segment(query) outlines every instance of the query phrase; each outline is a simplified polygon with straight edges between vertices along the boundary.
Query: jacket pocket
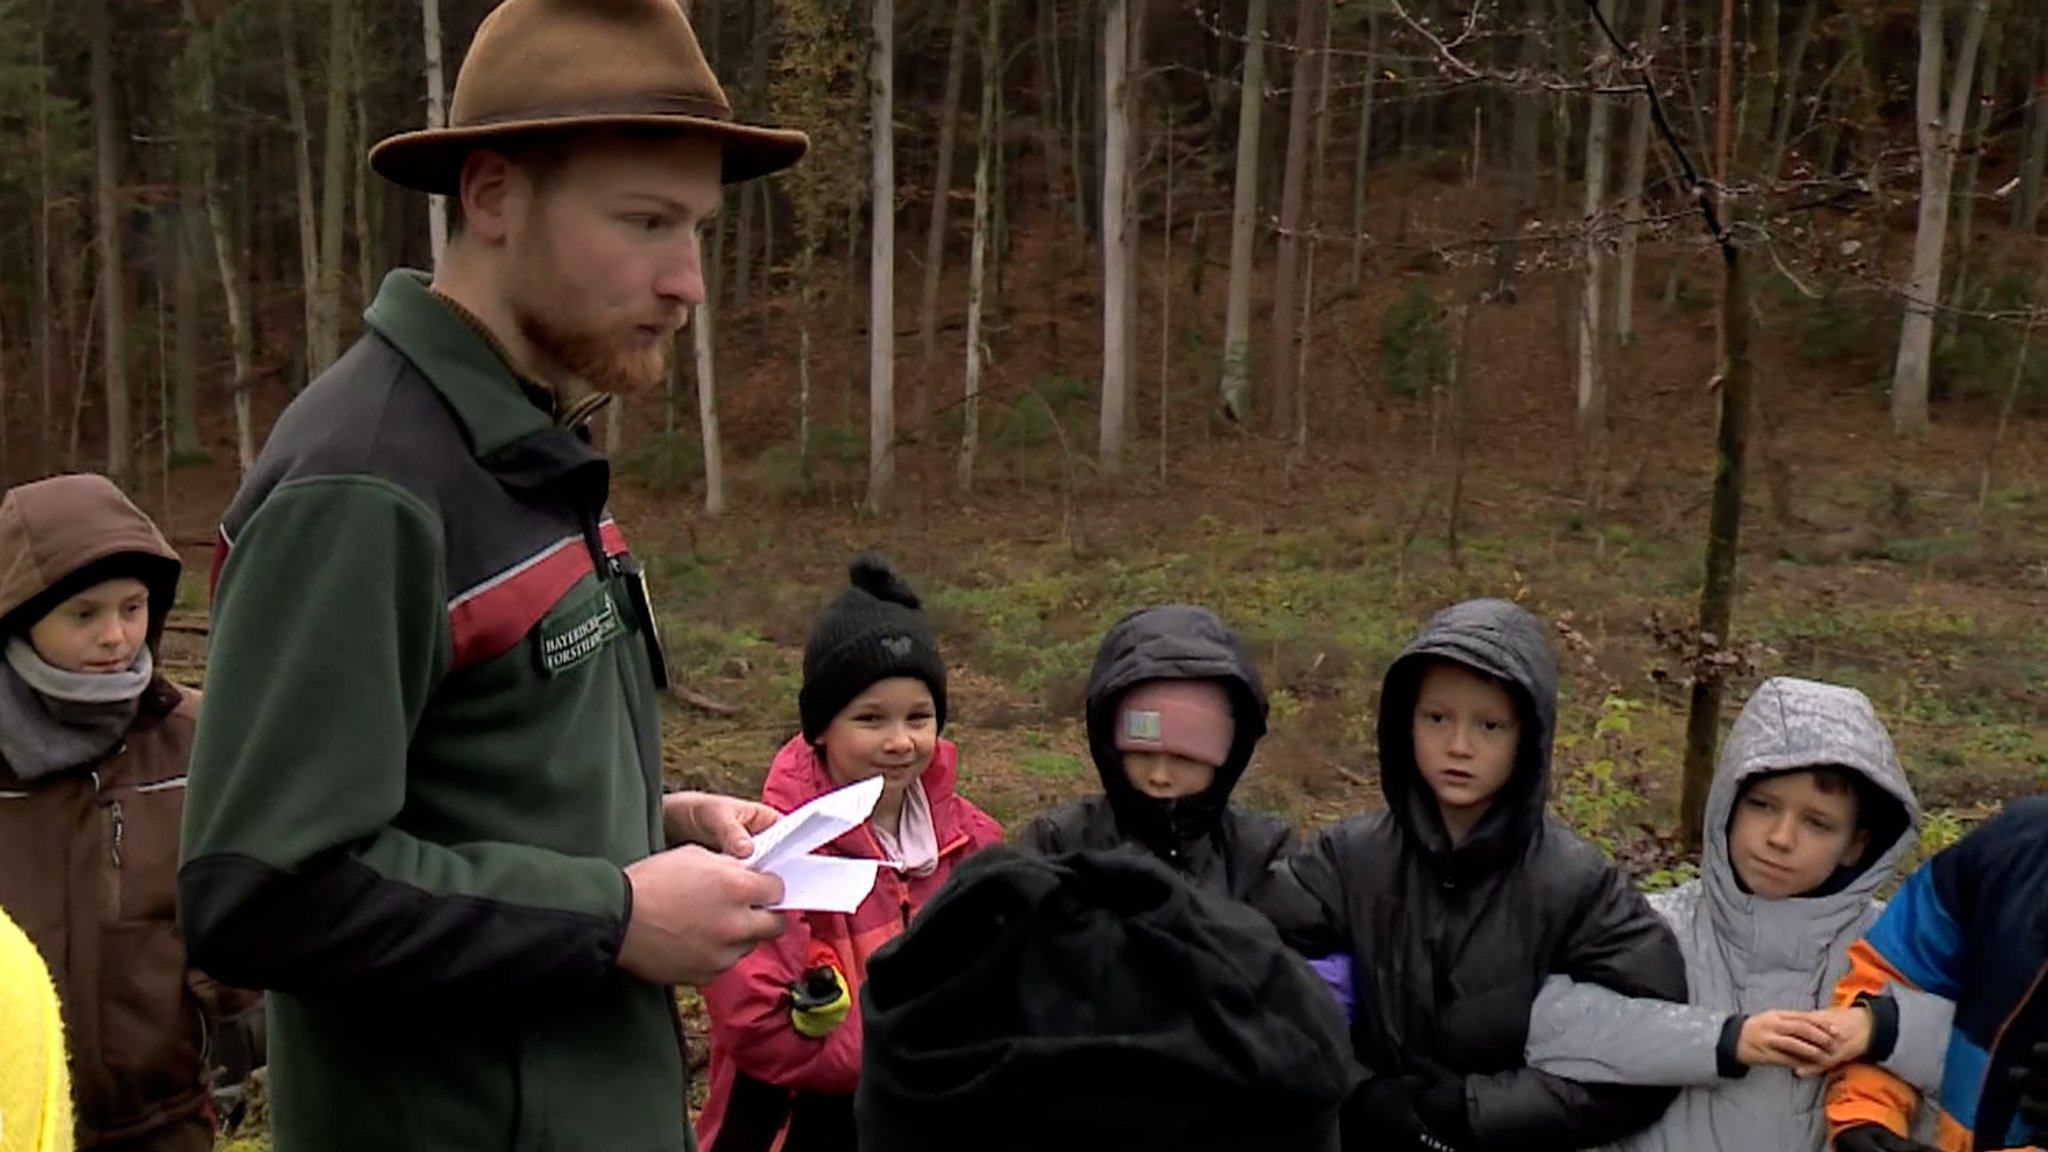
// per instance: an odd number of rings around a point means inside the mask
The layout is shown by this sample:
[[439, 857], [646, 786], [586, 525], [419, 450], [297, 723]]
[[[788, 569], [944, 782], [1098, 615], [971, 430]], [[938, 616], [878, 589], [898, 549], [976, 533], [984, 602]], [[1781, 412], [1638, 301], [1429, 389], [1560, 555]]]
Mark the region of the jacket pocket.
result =
[[110, 791], [106, 805], [110, 859], [117, 872], [118, 916], [123, 921], [160, 921], [170, 925], [175, 919], [179, 835], [187, 777], [179, 776]]
[[183, 948], [170, 924], [124, 923], [105, 927], [100, 982], [100, 1061], [107, 1079], [109, 1098], [99, 1102], [98, 1126], [112, 1130], [190, 1103], [203, 1093], [204, 1016], [185, 979]]

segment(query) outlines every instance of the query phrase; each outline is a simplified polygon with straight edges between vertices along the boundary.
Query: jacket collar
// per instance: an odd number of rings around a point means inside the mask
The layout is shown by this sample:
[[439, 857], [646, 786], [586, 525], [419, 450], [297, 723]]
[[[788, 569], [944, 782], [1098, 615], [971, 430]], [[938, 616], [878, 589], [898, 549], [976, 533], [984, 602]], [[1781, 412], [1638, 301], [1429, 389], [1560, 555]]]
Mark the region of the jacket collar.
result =
[[[586, 436], [573, 431], [552, 415], [551, 392], [515, 371], [500, 345], [481, 324], [453, 302], [433, 291], [424, 272], [399, 268], [389, 273], [364, 315], [367, 323], [418, 368], [455, 416], [474, 457], [509, 487], [531, 491], [566, 483], [579, 502], [601, 508], [609, 488], [609, 463], [589, 447]], [[576, 421], [587, 420], [592, 408], [572, 414]]]
[[[785, 814], [840, 786], [801, 732], [787, 741], [775, 756], [762, 789], [762, 801]], [[961, 839], [965, 831], [957, 805], [953, 804], [958, 767], [957, 745], [940, 737], [935, 744], [931, 762], [919, 778], [932, 810], [934, 828], [942, 858]], [[828, 849], [845, 855], [871, 857], [878, 853], [865, 823], [831, 842]]]

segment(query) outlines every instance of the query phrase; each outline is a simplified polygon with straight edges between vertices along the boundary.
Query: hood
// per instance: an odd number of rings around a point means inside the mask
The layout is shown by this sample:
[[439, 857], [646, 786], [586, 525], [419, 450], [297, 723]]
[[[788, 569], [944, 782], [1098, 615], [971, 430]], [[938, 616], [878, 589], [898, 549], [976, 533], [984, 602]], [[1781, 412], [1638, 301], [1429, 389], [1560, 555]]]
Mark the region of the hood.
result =
[[154, 651], [176, 594], [182, 561], [153, 522], [103, 475], [88, 473], [61, 475], [11, 488], [0, 501], [0, 618], [9, 629], [25, 627], [83, 587], [72, 583], [86, 568], [120, 564], [119, 574], [141, 577], [150, 592], [149, 646]]
[[[1127, 614], [1110, 629], [1101, 644], [1086, 689], [1086, 724], [1090, 750], [1106, 795], [1123, 831], [1158, 851], [1213, 833], [1267, 726], [1267, 701], [1255, 667], [1241, 641], [1212, 611], [1192, 604], [1152, 605]], [[1207, 792], [1175, 801], [1163, 801], [1137, 791], [1125, 776], [1114, 736], [1118, 705], [1125, 692], [1143, 681], [1215, 679], [1223, 682], [1232, 700], [1236, 726], [1231, 750]]]
[[[1521, 606], [1503, 599], [1477, 599], [1456, 604], [1436, 615], [1390, 666], [1383, 683], [1377, 726], [1381, 786], [1392, 816], [1440, 872], [1467, 876], [1485, 872], [1518, 855], [1541, 826], [1547, 796], [1556, 713], [1557, 669], [1547, 630], [1539, 619]], [[1523, 727], [1514, 771], [1490, 808], [1461, 845], [1453, 849], [1432, 791], [1421, 780], [1412, 744], [1412, 715], [1423, 671], [1432, 660], [1450, 660], [1504, 682], [1515, 696]]]
[[[1889, 735], [1866, 696], [1853, 688], [1788, 677], [1765, 680], [1743, 706], [1723, 745], [1708, 798], [1703, 835], [1705, 850], [1702, 873], [1717, 924], [1725, 939], [1755, 947], [1796, 947], [1799, 941], [1817, 941], [1820, 948], [1840, 930], [1862, 915], [1906, 851], [1917, 843], [1921, 812]], [[1734, 805], [1744, 782], [1759, 775], [1829, 765], [1852, 773], [1861, 779], [1862, 822], [1871, 840], [1860, 864], [1837, 875], [1818, 895], [1784, 900], [1758, 899], [1744, 890], [1732, 867], [1727, 836]]]
[[[800, 733], [786, 742], [774, 757], [762, 789], [762, 802], [785, 814], [839, 787], [814, 747]], [[929, 765], [919, 778], [935, 817], [942, 842], [950, 833], [940, 814], [949, 808], [942, 802], [953, 795], [957, 783], [958, 757], [956, 744], [946, 738], [937, 738]], [[831, 843], [833, 850], [849, 855], [867, 857], [875, 855], [871, 839], [864, 827], [852, 829]]]

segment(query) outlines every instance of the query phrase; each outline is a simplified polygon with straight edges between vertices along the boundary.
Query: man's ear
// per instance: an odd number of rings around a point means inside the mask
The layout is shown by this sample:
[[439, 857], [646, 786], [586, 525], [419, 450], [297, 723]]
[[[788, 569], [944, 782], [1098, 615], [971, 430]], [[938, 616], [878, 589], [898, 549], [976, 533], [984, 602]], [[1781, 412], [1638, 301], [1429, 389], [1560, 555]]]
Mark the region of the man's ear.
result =
[[509, 230], [510, 223], [526, 186], [522, 175], [504, 153], [490, 148], [477, 148], [465, 157], [459, 179], [459, 197], [465, 231], [488, 243], [502, 242]]

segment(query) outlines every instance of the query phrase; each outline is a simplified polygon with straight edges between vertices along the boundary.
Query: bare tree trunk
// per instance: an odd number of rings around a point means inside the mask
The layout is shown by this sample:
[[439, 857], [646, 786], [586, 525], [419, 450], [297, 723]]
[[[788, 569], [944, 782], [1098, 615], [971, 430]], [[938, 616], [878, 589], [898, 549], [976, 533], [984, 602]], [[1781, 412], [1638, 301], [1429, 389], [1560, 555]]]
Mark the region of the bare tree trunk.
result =
[[[743, 307], [751, 299], [756, 269], [756, 221], [766, 219], [771, 207], [766, 183], [755, 181], [740, 186], [739, 205], [734, 233], [734, 277], [730, 298], [733, 305]], [[765, 27], [772, 18], [769, 5], [751, 4], [741, 16], [741, 34], [746, 37], [751, 30], [747, 84], [749, 92], [758, 92], [765, 84], [769, 38]], [[766, 280], [768, 263], [765, 258], [758, 263], [762, 276]]]
[[[1312, 328], [1318, 242], [1322, 222], [1320, 201], [1312, 196], [1310, 216], [1312, 231], [1307, 247], [1300, 298], [1299, 337], [1295, 368], [1296, 392], [1294, 441], [1289, 460], [1290, 469], [1301, 467], [1307, 460], [1310, 401], [1308, 367]], [[1335, 0], [1321, 0], [1323, 11], [1318, 59], [1314, 131], [1309, 188], [1321, 189], [1324, 178], [1331, 119], [1330, 97], [1332, 45]], [[1318, 0], [1303, 0], [1312, 4]]]
[[1037, 6], [1038, 32], [1034, 39], [1034, 70], [1033, 85], [1041, 135], [1047, 195], [1050, 202], [1057, 202], [1067, 195], [1062, 170], [1065, 151], [1060, 121], [1061, 87], [1058, 81], [1058, 51], [1056, 3], [1052, 0], [1041, 0]]
[[[1982, 158], [1989, 142], [1994, 119], [1998, 111], [1997, 96], [2003, 57], [2004, 38], [1993, 36], [1984, 50], [1982, 90], [1985, 94], [1979, 105], [1959, 195], [1955, 196], [1956, 216], [1955, 280], [1949, 295], [1953, 307], [1943, 318], [1935, 347], [1944, 353], [1952, 347], [1960, 332], [1963, 312], [1967, 307], [1971, 289], [1970, 266], [1974, 245], [1973, 229], [1976, 191]], [[1954, 382], [1953, 396], [1959, 400], [1963, 397], [1968, 381], [1960, 376]]]
[[893, 494], [895, 425], [893, 376], [894, 358], [894, 276], [895, 192], [893, 114], [894, 34], [894, 0], [873, 0], [871, 75], [872, 222], [870, 312], [870, 460], [867, 509], [878, 516], [889, 508]]
[[[1502, 203], [1500, 224], [1495, 231], [1493, 285], [1496, 298], [1506, 301], [1514, 300], [1513, 283], [1520, 252], [1519, 238], [1523, 213], [1537, 206], [1541, 163], [1541, 139], [1545, 100], [1532, 92], [1515, 98], [1511, 126], [1509, 174], [1501, 181]], [[1532, 76], [1543, 64], [1544, 27], [1548, 16], [1546, 0], [1525, 0], [1517, 65]]]
[[53, 436], [54, 416], [53, 390], [57, 370], [60, 327], [52, 280], [53, 246], [51, 215], [55, 209], [54, 163], [51, 139], [49, 73], [45, 63], [51, 22], [46, 18], [38, 32], [36, 64], [37, 91], [38, 181], [39, 186], [36, 265], [37, 305], [40, 316], [37, 359], [40, 388], [39, 419], [37, 437], [39, 470], [55, 471]]
[[[210, 229], [227, 318], [233, 362], [232, 399], [237, 435], [237, 459], [241, 474], [245, 476], [254, 462], [255, 449], [249, 393], [253, 371], [253, 341], [246, 281], [236, 258], [237, 246], [220, 189], [217, 140], [209, 133], [202, 134], [200, 168], [201, 192]], [[212, 55], [212, 31], [200, 25], [195, 0], [183, 0], [185, 21], [194, 41], [196, 105], [201, 126], [213, 125], [215, 76]]]
[[[984, 360], [982, 344], [982, 318], [991, 211], [991, 170], [998, 129], [996, 94], [1000, 85], [1001, 59], [1000, 44], [1001, 0], [991, 0], [984, 22], [981, 50], [982, 87], [975, 181], [973, 230], [970, 258], [962, 435], [956, 473], [957, 488], [964, 496], [972, 490], [979, 435], [979, 401]], [[964, 32], [965, 2], [956, 13], [956, 37]]]
[[[1067, 140], [1070, 171], [1073, 177], [1074, 194], [1070, 200], [1074, 216], [1076, 243], [1073, 250], [1084, 253], [1089, 230], [1087, 211], [1087, 169], [1084, 164], [1082, 142], [1084, 118], [1081, 113], [1083, 94], [1090, 86], [1083, 81], [1081, 66], [1088, 59], [1084, 50], [1088, 25], [1086, 12], [1088, 0], [1077, 0], [1080, 14], [1077, 18], [1077, 64], [1067, 91], [1069, 116]], [[1053, 12], [1055, 42], [1052, 47], [1055, 92], [1059, 92], [1062, 77], [1057, 36], [1058, 0], [1046, 0]]]
[[2021, 340], [1990, 443], [1987, 447], [1981, 470], [1977, 501], [1977, 514], [1981, 524], [1987, 510], [1992, 489], [1998, 450], [2005, 438], [2020, 387], [2025, 380], [2032, 336], [2041, 316], [2038, 309], [2030, 307], [2023, 323]]
[[[196, 165], [198, 147], [183, 141], [179, 148], [179, 203], [175, 214], [174, 341], [172, 401], [169, 414], [170, 450], [175, 457], [192, 458], [203, 452], [197, 417], [199, 382], [197, 363], [200, 285], [197, 264], [201, 256], [200, 238], [203, 228], [203, 196]], [[185, 126], [191, 135], [208, 130], [204, 123]]]
[[[1160, 334], [1157, 464], [1158, 478], [1163, 485], [1168, 478], [1171, 377], [1173, 240], [1176, 223], [1174, 208], [1175, 178], [1175, 120], [1173, 103], [1169, 100], [1165, 105], [1165, 130], [1162, 136], [1165, 153], [1165, 168], [1160, 289]], [[1200, 304], [1200, 283], [1197, 277], [1193, 286], [1193, 299], [1196, 310]], [[1194, 226], [1199, 229], [1199, 215]]]
[[[422, 14], [427, 106], [427, 127], [443, 127], [446, 123], [446, 103], [439, 0], [420, 0]], [[446, 246], [448, 229], [445, 196], [434, 195], [429, 197], [430, 239], [432, 258], [438, 263]]]
[[1301, 238], [1309, 152], [1317, 22], [1321, 7], [1312, 0], [1302, 0], [1295, 39], [1286, 152], [1284, 165], [1270, 345], [1269, 432], [1276, 437], [1287, 437], [1297, 420], [1297, 374], [1294, 354], [1299, 322], [1296, 304], [1300, 284]]
[[[1644, 191], [1651, 124], [1650, 103], [1647, 96], [1634, 97], [1624, 187], [1624, 221], [1619, 241], [1617, 286], [1614, 313], [1615, 337], [1617, 344], [1626, 345], [1634, 341], [1633, 319], [1638, 247], [1645, 216]], [[1644, 56], [1654, 58], [1663, 14], [1663, 0], [1646, 0], [1637, 49]], [[1646, 83], [1654, 82], [1654, 74], [1646, 72], [1639, 77]]]
[[1259, 175], [1261, 114], [1264, 102], [1263, 40], [1268, 0], [1249, 0], [1238, 122], [1229, 279], [1227, 288], [1225, 345], [1221, 389], [1223, 408], [1230, 419], [1241, 423], [1247, 415], [1250, 373], [1251, 290], [1256, 252], [1256, 224]]
[[113, 79], [109, 0], [90, 0], [90, 80], [96, 137], [98, 262], [103, 338], [101, 342], [105, 401], [107, 476], [124, 487], [132, 478], [132, 439], [127, 352], [125, 277], [123, 258], [124, 205], [121, 194], [122, 152], [126, 145]]
[[1361, 86], [1356, 145], [1354, 154], [1351, 255], [1347, 283], [1355, 291], [1362, 282], [1366, 227], [1365, 223], [1366, 191], [1369, 167], [1381, 32], [1381, 11], [1378, 0], [1367, 0], [1368, 43]]
[[1103, 309], [1104, 327], [1099, 439], [1100, 469], [1107, 475], [1119, 473], [1132, 360], [1129, 346], [1135, 316], [1126, 315], [1131, 303], [1130, 279], [1135, 275], [1132, 221], [1127, 206], [1130, 191], [1131, 141], [1129, 55], [1129, 0], [1105, 0], [1103, 31], [1105, 142], [1102, 176]]
[[[1751, 409], [1750, 306], [1751, 289], [1747, 262], [1731, 237], [1719, 237], [1723, 266], [1720, 326], [1721, 364], [1714, 475], [1698, 623], [1700, 648], [1708, 655], [1729, 647], [1740, 535], [1748, 420]], [[1692, 673], [1682, 772], [1680, 835], [1689, 852], [1698, 852], [1706, 817], [1706, 804], [1712, 780], [1725, 681], [1718, 665], [1703, 661]], [[1726, 188], [1732, 151], [1733, 53], [1738, 50], [1732, 31], [1735, 0], [1724, 0], [1716, 150], [1718, 183]], [[1720, 206], [1723, 231], [1729, 226], [1725, 195]]]
[[354, 22], [354, 33], [351, 39], [351, 71], [352, 119], [356, 134], [352, 151], [354, 218], [357, 256], [358, 301], [365, 306], [374, 296], [377, 287], [372, 198], [370, 194], [368, 152], [372, 144], [368, 111], [369, 70], [372, 33], [370, 14], [365, 10]]
[[2034, 39], [2032, 48], [2036, 71], [2029, 83], [2029, 100], [2019, 194], [2014, 201], [2010, 225], [2012, 231], [2031, 234], [2035, 231], [2043, 200], [2044, 175], [2048, 175], [2048, 28], [2041, 20], [2028, 21]]
[[1775, 119], [1772, 128], [1770, 156], [1764, 170], [1765, 180], [1775, 182], [1780, 178], [1785, 153], [1790, 143], [1793, 121], [1799, 105], [1798, 94], [1805, 58], [1817, 21], [1819, 0], [1806, 0], [1801, 12], [1799, 25], [1795, 33], [1792, 48], [1778, 84]]
[[[1613, 107], [1610, 98], [1594, 94], [1589, 101], [1583, 208], [1583, 222], [1586, 232], [1582, 254], [1584, 262], [1580, 307], [1578, 311], [1576, 370], [1577, 428], [1582, 448], [1583, 476], [1594, 495], [1594, 507], [1597, 514], [1599, 477], [1604, 464], [1601, 451], [1606, 408], [1605, 385], [1600, 363], [1603, 346], [1601, 292], [1604, 275], [1604, 245], [1602, 231], [1608, 184], [1609, 138]], [[1592, 74], [1598, 86], [1611, 87], [1614, 60], [1607, 42], [1588, 38], [1594, 54]], [[1609, 22], [1618, 24], [1620, 0], [1593, 1], [1606, 9]]]
[[318, 306], [319, 288], [322, 279], [319, 246], [319, 219], [315, 198], [310, 150], [311, 137], [303, 82], [298, 61], [298, 48], [293, 13], [301, 0], [279, 0], [278, 6], [283, 56], [283, 76], [290, 127], [293, 135], [298, 212], [302, 298], [306, 337], [305, 375], [299, 386], [310, 380], [327, 361], [319, 353], [332, 345], [320, 328], [325, 312]]
[[1941, 85], [1944, 61], [1943, 0], [1921, 0], [1920, 53], [1916, 91], [1917, 128], [1921, 166], [1921, 191], [1911, 274], [1892, 386], [1892, 422], [1897, 436], [1919, 436], [1928, 426], [1928, 397], [1935, 310], [1941, 297], [1941, 277], [1955, 161], [1976, 68], [1976, 58], [1988, 16], [1989, 0], [1972, 0], [1962, 46], [1958, 52], [1945, 115], [1941, 105]]
[[951, 190], [966, 44], [974, 12], [971, 0], [956, 0], [941, 112], [936, 175], [932, 187], [932, 204], [926, 242], [923, 290], [920, 305], [921, 370], [914, 406], [913, 427], [920, 436], [930, 417], [937, 352], [937, 315], [944, 259], [948, 203]]
[[698, 397], [701, 447], [706, 485], [705, 511], [708, 516], [722, 516], [728, 507], [722, 459], [722, 440], [718, 415], [715, 361], [715, 306], [708, 302], [695, 310], [693, 339]]
[[350, 66], [352, 57], [350, 27], [355, 0], [330, 0], [325, 132], [322, 168], [319, 269], [316, 302], [318, 320], [313, 339], [309, 341], [307, 375], [309, 380], [323, 372], [339, 355], [341, 299], [343, 280], [342, 244], [348, 169], [346, 148], [349, 137]]

